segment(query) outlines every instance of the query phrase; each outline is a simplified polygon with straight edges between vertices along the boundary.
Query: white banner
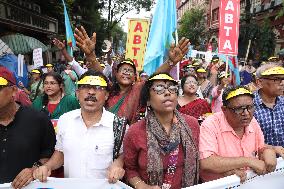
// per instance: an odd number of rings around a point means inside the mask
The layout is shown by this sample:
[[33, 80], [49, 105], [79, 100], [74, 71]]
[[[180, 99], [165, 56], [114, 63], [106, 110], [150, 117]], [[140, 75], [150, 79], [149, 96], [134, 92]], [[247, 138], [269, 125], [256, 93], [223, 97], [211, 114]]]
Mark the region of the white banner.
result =
[[[38, 189], [42, 188], [55, 189], [133, 189], [122, 182], [118, 182], [114, 184], [109, 184], [107, 180], [101, 179], [91, 179], [61, 178], [52, 178], [50, 177], [46, 183], [42, 183], [37, 181], [35, 181], [31, 183], [27, 186], [22, 189]], [[9, 184], [0, 184], [0, 189], [12, 189], [10, 182]]]
[[43, 66], [42, 50], [42, 48], [36, 48], [38, 49], [34, 49], [33, 52], [33, 56], [34, 68], [38, 68], [42, 66]]
[[246, 189], [283, 189], [284, 187], [284, 161], [282, 158], [278, 158], [277, 166], [275, 171], [271, 173], [264, 175], [259, 176], [252, 172], [253, 171], [248, 171], [247, 174], [248, 179], [242, 184], [241, 185], [240, 180], [238, 176], [234, 175], [223, 178], [213, 181], [208, 182], [190, 187], [185, 188], [188, 189], [225, 189], [229, 188]]

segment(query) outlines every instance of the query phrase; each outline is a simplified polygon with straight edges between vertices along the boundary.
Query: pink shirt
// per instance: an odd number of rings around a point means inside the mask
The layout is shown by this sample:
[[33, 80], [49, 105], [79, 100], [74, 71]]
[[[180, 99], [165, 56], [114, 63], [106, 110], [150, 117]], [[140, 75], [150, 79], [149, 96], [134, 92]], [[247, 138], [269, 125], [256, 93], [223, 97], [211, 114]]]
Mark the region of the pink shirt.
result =
[[[264, 147], [264, 137], [260, 127], [255, 118], [254, 117], [248, 127], [246, 127], [245, 132], [242, 138], [239, 138], [233, 129], [227, 121], [223, 112], [218, 112], [208, 117], [202, 124], [200, 128], [200, 139], [199, 143], [200, 159], [204, 159], [209, 157], [214, 154], [219, 156], [226, 157], [256, 157], [258, 150]], [[200, 176], [205, 182], [217, 179], [222, 177], [222, 175], [202, 171]]]
[[215, 86], [212, 90], [212, 108], [211, 108], [213, 113], [219, 112], [222, 111], [221, 108], [223, 104], [222, 103], [222, 99], [223, 89], [220, 94], [219, 96], [218, 93], [218, 86]]

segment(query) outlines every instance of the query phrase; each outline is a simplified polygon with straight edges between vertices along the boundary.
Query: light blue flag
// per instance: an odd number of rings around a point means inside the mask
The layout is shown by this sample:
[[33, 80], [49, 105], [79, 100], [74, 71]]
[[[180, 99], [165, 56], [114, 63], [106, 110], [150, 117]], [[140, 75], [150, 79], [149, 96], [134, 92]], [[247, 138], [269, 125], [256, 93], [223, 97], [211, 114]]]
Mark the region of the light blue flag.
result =
[[62, 1], [64, 8], [65, 25], [66, 31], [66, 36], [67, 46], [67, 50], [69, 54], [69, 55], [73, 56], [73, 53], [71, 48], [75, 46], [76, 46], [76, 44], [73, 32], [71, 26], [67, 10], [65, 4], [64, 0], [62, 0]]
[[171, 43], [174, 43], [173, 33], [175, 32], [177, 26], [176, 7], [176, 0], [158, 0], [151, 24], [150, 32], [148, 40], [146, 52], [145, 56], [144, 69], [148, 75], [153, 74], [166, 58], [166, 54], [167, 54], [170, 47]]

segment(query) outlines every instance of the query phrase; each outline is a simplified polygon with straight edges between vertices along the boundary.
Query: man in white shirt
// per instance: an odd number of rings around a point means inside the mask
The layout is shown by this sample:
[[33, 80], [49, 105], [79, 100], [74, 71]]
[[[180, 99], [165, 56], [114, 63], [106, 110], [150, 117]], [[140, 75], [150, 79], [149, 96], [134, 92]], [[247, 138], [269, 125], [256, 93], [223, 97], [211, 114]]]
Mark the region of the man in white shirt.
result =
[[[42, 181], [46, 181], [47, 177], [50, 176], [52, 170], [55, 170], [64, 164], [64, 173], [66, 178], [90, 178], [103, 179], [107, 178], [112, 184], [124, 176], [122, 149], [121, 144], [126, 128], [126, 122], [120, 120], [124, 120], [105, 110], [104, 106], [109, 94], [108, 92], [109, 88], [106, 77], [101, 73], [90, 70], [83, 74], [78, 82], [78, 88], [76, 92], [81, 108], [64, 114], [59, 118], [57, 126], [58, 130], [57, 137], [57, 142], [55, 147], [55, 151], [51, 158], [45, 164], [34, 171], [34, 178]], [[121, 123], [120, 128], [116, 130], [118, 119]], [[120, 141], [116, 140], [120, 137]]]

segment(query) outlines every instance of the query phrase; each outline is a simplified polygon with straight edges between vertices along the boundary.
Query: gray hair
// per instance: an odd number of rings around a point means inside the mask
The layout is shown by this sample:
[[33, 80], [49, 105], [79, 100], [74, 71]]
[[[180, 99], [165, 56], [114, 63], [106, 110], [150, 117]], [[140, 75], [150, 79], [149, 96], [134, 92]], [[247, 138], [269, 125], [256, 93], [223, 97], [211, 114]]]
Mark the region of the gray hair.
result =
[[269, 63], [262, 65], [258, 68], [257, 67], [256, 74], [256, 78], [258, 79], [262, 77], [262, 76], [261, 74], [265, 71], [272, 68], [277, 67], [281, 66], [280, 65], [276, 63]]

